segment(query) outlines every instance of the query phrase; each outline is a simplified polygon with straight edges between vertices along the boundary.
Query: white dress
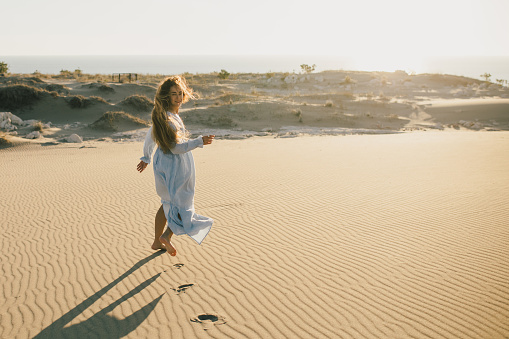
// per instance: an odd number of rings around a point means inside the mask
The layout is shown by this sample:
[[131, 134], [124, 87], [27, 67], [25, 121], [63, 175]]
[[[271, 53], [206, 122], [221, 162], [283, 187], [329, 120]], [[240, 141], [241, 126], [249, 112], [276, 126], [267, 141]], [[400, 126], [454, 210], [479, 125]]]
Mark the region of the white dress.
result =
[[[197, 138], [178, 143], [172, 148], [169, 153], [164, 153], [158, 147], [154, 155], [153, 165], [156, 189], [158, 195], [160, 196], [167, 222], [167, 226], [176, 235], [187, 234], [199, 244], [200, 244], [209, 232], [213, 223], [213, 219], [196, 214], [194, 208], [195, 176], [195, 171], [194, 160], [191, 151], [198, 147], [203, 148], [203, 142], [202, 135]], [[152, 136], [152, 127], [150, 127], [145, 139], [143, 151], [145, 155], [139, 159], [150, 165], [151, 155], [156, 144]], [[175, 129], [180, 131], [184, 136], [185, 130], [184, 125], [179, 116], [170, 112], [166, 112], [170, 118], [169, 122]]]

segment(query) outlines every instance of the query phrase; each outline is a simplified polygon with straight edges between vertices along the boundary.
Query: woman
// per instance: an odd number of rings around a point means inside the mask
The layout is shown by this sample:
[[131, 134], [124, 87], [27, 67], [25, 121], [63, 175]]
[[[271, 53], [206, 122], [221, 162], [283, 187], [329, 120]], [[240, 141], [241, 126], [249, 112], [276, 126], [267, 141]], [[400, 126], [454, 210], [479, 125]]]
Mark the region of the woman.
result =
[[[172, 235], [187, 234], [200, 244], [209, 232], [213, 223], [212, 219], [196, 214], [194, 208], [195, 172], [194, 161], [191, 151], [196, 148], [211, 144], [214, 139], [215, 135], [201, 136], [194, 139], [189, 139], [189, 135], [179, 115], [179, 110], [182, 104], [194, 97], [191, 89], [187, 85], [185, 79], [179, 76], [165, 78], [159, 86], [155, 96], [152, 117], [153, 124], [146, 136], [143, 150], [144, 154], [136, 168], [141, 174], [150, 162], [152, 153], [156, 143], [158, 147], [154, 155], [153, 164], [156, 188], [157, 193], [161, 198], [161, 206], [156, 215], [155, 222], [155, 237], [152, 249], [166, 249], [170, 255], [175, 256], [177, 251], [171, 242]], [[166, 228], [163, 233], [164, 224]]]

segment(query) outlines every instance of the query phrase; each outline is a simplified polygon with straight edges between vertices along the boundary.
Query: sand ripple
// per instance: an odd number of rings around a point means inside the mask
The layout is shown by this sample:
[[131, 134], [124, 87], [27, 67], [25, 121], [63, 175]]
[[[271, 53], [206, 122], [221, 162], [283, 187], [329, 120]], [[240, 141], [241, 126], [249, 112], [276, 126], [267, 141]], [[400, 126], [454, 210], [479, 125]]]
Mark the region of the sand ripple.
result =
[[140, 175], [135, 170], [141, 143], [95, 143], [91, 149], [68, 145], [43, 147], [37, 146], [0, 150], [0, 170], [5, 184], [0, 194], [2, 260], [0, 274], [0, 338], [120, 337], [345, 338], [504, 338], [509, 336], [509, 223], [508, 133], [429, 132], [398, 135], [331, 137], [305, 137], [289, 139], [256, 138], [240, 141], [222, 140], [206, 149], [194, 151], [197, 170], [196, 211], [216, 220], [213, 230], [201, 247], [183, 236], [175, 239], [178, 257], [150, 250], [153, 217], [159, 203], [154, 190], [151, 169]]

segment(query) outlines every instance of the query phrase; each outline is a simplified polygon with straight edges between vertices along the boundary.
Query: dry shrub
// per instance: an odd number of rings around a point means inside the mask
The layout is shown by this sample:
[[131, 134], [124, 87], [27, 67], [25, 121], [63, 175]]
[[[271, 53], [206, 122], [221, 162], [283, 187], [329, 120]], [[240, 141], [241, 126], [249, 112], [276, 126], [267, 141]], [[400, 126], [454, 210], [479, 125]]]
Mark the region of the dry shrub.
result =
[[59, 84], [46, 84], [42, 86], [45, 87], [43, 88], [50, 92], [55, 91], [53, 92], [57, 92], [59, 94], [68, 95], [70, 91], [69, 88]]
[[107, 93], [113, 93], [115, 92], [114, 88], [108, 85], [102, 84], [97, 88], [102, 92]]
[[98, 103], [106, 103], [108, 102], [101, 97], [96, 96], [92, 96], [88, 98], [87, 98], [81, 95], [74, 95], [76, 96], [71, 96], [67, 98], [67, 101], [71, 108], [84, 108], [88, 107], [93, 104]]
[[43, 85], [44, 81], [36, 77], [30, 77], [14, 76], [10, 76], [8, 77], [2, 77], [0, 78], [0, 82], [9, 85], [16, 85], [14, 84], [21, 85], [26, 85], [34, 87], [39, 87], [39, 85]]
[[12, 142], [9, 141], [6, 137], [4, 133], [0, 133], [0, 149], [4, 148], [8, 148], [8, 147], [12, 146]]
[[90, 99], [91, 103], [97, 103], [97, 102], [109, 104], [104, 98], [97, 96], [92, 96], [88, 99]]
[[39, 121], [35, 123], [33, 127], [33, 130], [36, 131], [42, 132], [44, 128], [44, 126], [41, 121]]
[[88, 83], [90, 84], [85, 84], [81, 86], [83, 87], [87, 87], [91, 89], [96, 89], [103, 93], [108, 94], [114, 93], [115, 91], [115, 89], [109, 85], [108, 84], [96, 83]]
[[91, 100], [88, 99], [81, 95], [74, 95], [76, 96], [71, 96], [67, 98], [67, 101], [70, 107], [73, 108], [84, 108], [88, 107], [91, 103]]
[[290, 111], [292, 112], [291, 113], [297, 117], [300, 119], [298, 120], [301, 124], [303, 122], [302, 111], [299, 109], [294, 109]]
[[133, 108], [139, 111], [151, 111], [153, 107], [154, 106], [152, 101], [145, 96], [143, 95], [132, 95], [128, 97], [127, 97], [119, 103], [119, 105], [126, 106], [130, 108]]
[[19, 109], [31, 105], [37, 101], [42, 97], [43, 93], [48, 93], [47, 91], [36, 88], [31, 86], [25, 85], [11, 85], [0, 88], [0, 107], [12, 110]]
[[90, 125], [90, 127], [108, 131], [117, 131], [121, 129], [121, 125], [133, 128], [140, 128], [150, 126], [146, 121], [139, 118], [133, 116], [125, 112], [121, 111], [110, 111], [103, 114], [100, 118]]

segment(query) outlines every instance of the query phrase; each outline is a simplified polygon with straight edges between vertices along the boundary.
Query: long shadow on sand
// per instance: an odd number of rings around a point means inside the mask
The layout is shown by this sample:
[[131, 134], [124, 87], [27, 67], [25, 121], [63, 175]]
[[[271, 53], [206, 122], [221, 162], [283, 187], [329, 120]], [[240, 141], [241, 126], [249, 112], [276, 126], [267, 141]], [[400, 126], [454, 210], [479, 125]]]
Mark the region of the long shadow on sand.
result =
[[88, 298], [47, 327], [33, 338], [77, 338], [86, 337], [109, 338], [120, 338], [125, 336], [134, 330], [146, 319], [156, 306], [164, 294], [164, 293], [142, 308], [131, 315], [123, 319], [119, 319], [107, 314], [123, 302], [134, 296], [150, 285], [159, 277], [161, 273], [155, 275], [140, 284], [128, 293], [123, 296], [88, 319], [80, 323], [66, 327], [64, 327], [120, 282], [142, 266], [165, 252], [163, 251], [158, 251], [136, 263], [133, 267], [109, 284]]

